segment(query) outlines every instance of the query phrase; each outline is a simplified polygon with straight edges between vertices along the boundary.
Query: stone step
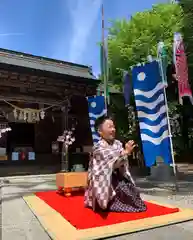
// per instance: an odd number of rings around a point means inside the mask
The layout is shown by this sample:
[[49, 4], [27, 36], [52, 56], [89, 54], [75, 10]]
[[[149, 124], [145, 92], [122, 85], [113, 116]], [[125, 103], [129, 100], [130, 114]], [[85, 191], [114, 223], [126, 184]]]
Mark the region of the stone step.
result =
[[182, 172], [193, 172], [193, 164], [177, 164], [178, 168], [179, 171]]

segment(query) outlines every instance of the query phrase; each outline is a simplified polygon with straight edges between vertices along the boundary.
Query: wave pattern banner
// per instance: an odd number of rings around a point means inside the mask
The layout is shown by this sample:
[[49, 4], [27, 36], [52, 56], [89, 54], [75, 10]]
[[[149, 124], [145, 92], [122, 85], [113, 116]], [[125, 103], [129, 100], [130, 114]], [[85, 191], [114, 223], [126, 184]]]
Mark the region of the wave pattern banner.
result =
[[94, 126], [95, 124], [96, 119], [103, 116], [104, 115], [106, 115], [107, 111], [105, 105], [105, 101], [104, 96], [92, 96], [87, 98], [88, 103], [88, 107], [90, 123], [91, 130], [92, 134], [93, 142], [94, 144], [98, 142], [99, 138], [98, 132], [96, 131]]
[[172, 161], [170, 141], [168, 130], [168, 122], [167, 118], [163, 84], [161, 78], [159, 71], [159, 66], [157, 61], [153, 61], [144, 65], [134, 67], [132, 71], [132, 75], [134, 92], [136, 107], [139, 121], [141, 138], [142, 142], [144, 157], [146, 165], [149, 167], [155, 164], [155, 163], [158, 158], [162, 158], [166, 164], [170, 164]]

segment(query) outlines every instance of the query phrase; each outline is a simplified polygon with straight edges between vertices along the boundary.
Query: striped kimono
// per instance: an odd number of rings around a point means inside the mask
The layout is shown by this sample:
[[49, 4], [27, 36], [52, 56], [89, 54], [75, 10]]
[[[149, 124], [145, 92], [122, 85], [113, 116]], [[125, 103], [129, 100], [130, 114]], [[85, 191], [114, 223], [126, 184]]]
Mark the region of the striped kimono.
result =
[[[121, 156], [123, 149], [122, 145], [120, 141], [116, 140], [111, 144], [109, 144], [104, 140], [101, 139], [94, 147], [88, 170], [88, 185], [85, 194], [85, 206], [91, 208], [96, 211], [100, 209], [109, 211], [120, 212], [140, 212], [146, 210], [146, 206], [142, 199], [140, 198], [140, 194], [135, 186], [134, 182], [128, 169], [128, 163], [127, 158]], [[115, 164], [118, 160], [122, 162], [121, 167], [115, 170]]]

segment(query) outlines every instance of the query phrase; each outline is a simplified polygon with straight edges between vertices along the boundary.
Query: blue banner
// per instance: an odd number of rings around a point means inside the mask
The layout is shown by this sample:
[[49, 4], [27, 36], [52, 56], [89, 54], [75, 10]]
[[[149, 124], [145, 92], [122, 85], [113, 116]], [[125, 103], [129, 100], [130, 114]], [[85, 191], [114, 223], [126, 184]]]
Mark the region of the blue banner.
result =
[[146, 165], [150, 167], [155, 164], [156, 160], [161, 158], [166, 164], [170, 164], [172, 161], [170, 141], [168, 130], [168, 122], [167, 118], [165, 100], [164, 91], [164, 87], [159, 71], [159, 66], [157, 61], [153, 61], [144, 65], [134, 67], [132, 71], [132, 76], [134, 92], [136, 107], [137, 112], [139, 121], [141, 138], [142, 142], [144, 157]]
[[123, 74], [123, 91], [125, 100], [125, 104], [127, 107], [130, 103], [130, 101], [132, 90], [132, 85], [131, 80], [127, 71], [124, 71]]
[[95, 124], [96, 119], [105, 115], [106, 115], [107, 111], [106, 107], [105, 106], [105, 101], [104, 96], [93, 96], [91, 97], [87, 97], [88, 105], [89, 117], [90, 121], [90, 125], [92, 134], [93, 142], [94, 144], [98, 142], [99, 138], [98, 132], [96, 131], [94, 126]]

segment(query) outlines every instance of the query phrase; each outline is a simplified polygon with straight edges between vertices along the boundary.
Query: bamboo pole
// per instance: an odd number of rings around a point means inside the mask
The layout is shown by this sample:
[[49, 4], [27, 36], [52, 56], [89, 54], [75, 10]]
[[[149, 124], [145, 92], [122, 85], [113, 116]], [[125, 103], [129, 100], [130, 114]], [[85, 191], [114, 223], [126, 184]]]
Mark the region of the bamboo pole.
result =
[[106, 70], [105, 57], [106, 57], [105, 54], [105, 27], [104, 12], [104, 4], [102, 4], [101, 9], [102, 25], [102, 53], [103, 69], [103, 80], [104, 80], [103, 84], [104, 88], [104, 92], [105, 106], [108, 111], [107, 91], [107, 78], [105, 68]]
[[[175, 160], [173, 144], [172, 140], [172, 136], [170, 120], [169, 115], [169, 109], [167, 99], [166, 89], [166, 85], [163, 81], [164, 86], [164, 95], [166, 111], [166, 114], [168, 126], [168, 130], [170, 146], [171, 150], [172, 162], [172, 167], [174, 175], [174, 180], [175, 188], [178, 193], [179, 189], [177, 181], [177, 174]], [[161, 70], [161, 74], [162, 80], [163, 80], [164, 74], [163, 67], [161, 61], [160, 57], [159, 59], [159, 54], [157, 54], [157, 59], [158, 59]]]

